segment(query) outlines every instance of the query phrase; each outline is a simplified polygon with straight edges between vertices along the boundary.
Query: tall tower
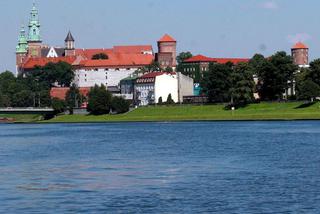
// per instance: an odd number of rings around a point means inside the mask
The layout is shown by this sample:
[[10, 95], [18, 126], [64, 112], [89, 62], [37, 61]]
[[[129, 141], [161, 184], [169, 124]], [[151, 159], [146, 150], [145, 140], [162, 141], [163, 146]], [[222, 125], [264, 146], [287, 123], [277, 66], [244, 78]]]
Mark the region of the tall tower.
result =
[[21, 27], [19, 38], [18, 40], [18, 44], [16, 47], [16, 65], [17, 73], [18, 75], [21, 71], [21, 68], [27, 57], [28, 49], [27, 37], [26, 36], [24, 26]]
[[75, 41], [70, 31], [69, 31], [67, 36], [65, 40], [65, 56], [74, 56], [76, 55], [75, 50]]
[[292, 54], [292, 56], [294, 64], [299, 66], [300, 67], [308, 67], [309, 63], [309, 48], [304, 44], [300, 42], [298, 42], [293, 46], [291, 50]]
[[175, 39], [173, 39], [170, 35], [166, 34], [158, 41], [158, 49], [157, 60], [162, 68], [170, 67], [175, 69], [176, 65], [176, 43], [177, 43]]
[[39, 18], [38, 11], [35, 5], [34, 3], [32, 9], [28, 27], [29, 27], [28, 42], [28, 56], [33, 57], [41, 57], [41, 45], [42, 43], [40, 33], [40, 23]]

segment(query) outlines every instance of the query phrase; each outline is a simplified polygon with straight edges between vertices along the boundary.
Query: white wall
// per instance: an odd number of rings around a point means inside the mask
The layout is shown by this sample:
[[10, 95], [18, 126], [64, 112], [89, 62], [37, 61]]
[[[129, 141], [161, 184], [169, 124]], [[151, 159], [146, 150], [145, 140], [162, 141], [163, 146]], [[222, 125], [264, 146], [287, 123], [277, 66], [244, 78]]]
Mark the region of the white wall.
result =
[[135, 72], [138, 68], [122, 69], [116, 70], [115, 68], [109, 69], [103, 69], [99, 68], [101, 69], [79, 69], [75, 71], [75, 78], [74, 82], [79, 86], [77, 87], [93, 87], [95, 84], [100, 85], [102, 84], [106, 86], [119, 86], [121, 80], [129, 76]]
[[179, 87], [179, 101], [177, 101], [183, 103], [183, 96], [193, 96], [194, 94], [194, 80], [191, 78], [187, 76], [180, 73], [177, 74], [178, 78], [179, 82], [178, 81]]
[[155, 102], [158, 103], [159, 98], [162, 97], [162, 101], [165, 102], [167, 101], [167, 98], [170, 93], [174, 102], [178, 102], [178, 82], [177, 77], [176, 75], [164, 74], [160, 76], [158, 76], [156, 77], [155, 84]]

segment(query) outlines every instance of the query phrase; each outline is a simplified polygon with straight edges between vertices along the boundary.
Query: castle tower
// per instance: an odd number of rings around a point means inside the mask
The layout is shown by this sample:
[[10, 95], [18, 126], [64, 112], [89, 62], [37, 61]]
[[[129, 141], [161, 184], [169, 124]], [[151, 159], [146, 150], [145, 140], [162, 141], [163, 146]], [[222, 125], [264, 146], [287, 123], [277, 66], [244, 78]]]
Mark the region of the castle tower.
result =
[[28, 56], [31, 57], [41, 57], [41, 45], [42, 43], [40, 33], [40, 24], [39, 20], [38, 11], [35, 5], [34, 3], [32, 9], [28, 27], [29, 27], [28, 42]]
[[170, 67], [175, 69], [176, 65], [176, 54], [177, 56], [176, 49], [176, 40], [171, 37], [170, 35], [166, 34], [158, 41], [158, 47], [157, 60], [162, 68]]
[[67, 36], [65, 40], [65, 56], [74, 56], [76, 55], [75, 50], [75, 41], [70, 31], [69, 31]]
[[300, 42], [298, 42], [293, 46], [291, 50], [292, 54], [292, 56], [294, 64], [299, 66], [300, 67], [308, 67], [309, 63], [309, 48], [304, 44]]
[[18, 41], [18, 45], [16, 47], [16, 62], [17, 70], [18, 74], [22, 65], [25, 61], [27, 57], [28, 49], [28, 44], [26, 34], [25, 36], [25, 31], [24, 26], [22, 26], [20, 32], [19, 38]]

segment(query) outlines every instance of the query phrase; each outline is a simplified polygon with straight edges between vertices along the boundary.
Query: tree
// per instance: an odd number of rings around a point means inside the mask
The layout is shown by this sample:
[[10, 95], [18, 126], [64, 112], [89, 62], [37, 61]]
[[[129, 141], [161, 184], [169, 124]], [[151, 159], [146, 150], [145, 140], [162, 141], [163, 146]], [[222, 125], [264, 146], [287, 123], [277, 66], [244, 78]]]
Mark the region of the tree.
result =
[[73, 81], [74, 77], [74, 73], [71, 65], [65, 62], [59, 61], [61, 62], [55, 63], [49, 62], [49, 63], [42, 67], [41, 66], [37, 66], [34, 70], [26, 73], [26, 78], [28, 78], [36, 81], [37, 83], [47, 87], [48, 89], [54, 86], [57, 84], [62, 87], [70, 87], [72, 81]]
[[109, 58], [108, 55], [107, 55], [104, 53], [99, 53], [97, 54], [96, 54], [92, 56], [92, 60], [104, 60]]
[[88, 95], [88, 104], [87, 109], [91, 114], [96, 115], [106, 114], [110, 112], [111, 107], [111, 103], [112, 97], [111, 93], [107, 91], [105, 86], [103, 85], [100, 86], [100, 87], [97, 85], [95, 85], [90, 91]]
[[174, 70], [170, 67], [166, 67], [164, 71], [168, 73], [172, 73], [173, 71]]
[[159, 97], [158, 101], [158, 105], [162, 105], [163, 103], [162, 97]]
[[69, 110], [70, 115], [74, 114], [73, 113], [73, 109], [78, 107], [81, 106], [82, 102], [82, 95], [81, 95], [78, 87], [74, 84], [72, 84], [72, 85], [67, 92], [65, 98], [67, 106]]
[[3, 94], [2, 93], [0, 90], [0, 107], [9, 107], [10, 106], [10, 102], [7, 96]]
[[240, 63], [234, 67], [234, 70], [231, 75], [231, 89], [230, 87], [231, 104], [232, 104], [236, 106], [242, 105], [246, 105], [254, 100], [253, 94], [255, 85], [253, 80], [252, 71], [250, 70], [250, 66], [246, 63]]
[[137, 70], [135, 73], [140, 73], [145, 74], [143, 73], [157, 72], [161, 71], [161, 69], [160, 65], [157, 61], [153, 61], [148, 65], [143, 67]]
[[187, 51], [188, 52], [181, 52], [176, 58], [178, 65], [182, 63], [184, 63], [182, 62], [192, 57], [193, 56], [191, 52]]
[[119, 114], [124, 113], [129, 111], [130, 103], [130, 102], [126, 100], [122, 97], [117, 97], [117, 96], [112, 98], [112, 110], [118, 113]]
[[34, 95], [32, 91], [28, 90], [23, 90], [14, 94], [11, 100], [12, 107], [30, 107], [34, 106]]
[[309, 79], [307, 80], [306, 80], [300, 84], [297, 91], [298, 97], [298, 99], [305, 100], [309, 100], [313, 101], [314, 99], [315, 98], [320, 96], [320, 86], [311, 80]]
[[66, 102], [63, 100], [61, 100], [57, 98], [52, 98], [51, 103], [51, 105], [55, 112], [55, 114], [57, 114], [65, 112], [66, 108]]
[[170, 92], [167, 98], [166, 104], [170, 105], [175, 103], [173, 99], [172, 100], [172, 96]]
[[313, 61], [310, 64], [310, 68], [305, 70], [306, 74], [305, 72], [305, 79], [310, 79], [315, 83], [319, 85], [320, 85], [320, 59], [317, 59]]
[[232, 68], [229, 66], [225, 64], [218, 64], [210, 63], [209, 67], [209, 71], [204, 73], [204, 75], [203, 80], [201, 84], [204, 92], [208, 95], [208, 99], [210, 103], [217, 102], [226, 102], [230, 100], [229, 90], [231, 85], [231, 78]]
[[11, 85], [16, 82], [16, 79], [13, 73], [9, 71], [4, 71], [6, 72], [0, 73], [0, 90], [3, 94], [7, 94], [9, 93], [10, 85]]
[[252, 66], [253, 64], [254, 69], [257, 74], [259, 79], [258, 90], [260, 96], [262, 100], [273, 100], [282, 99], [285, 89], [289, 88], [293, 82], [294, 74], [298, 68], [294, 64], [291, 56], [288, 55], [284, 52], [278, 52], [272, 56], [268, 59], [264, 59], [257, 54], [255, 59], [251, 61]]

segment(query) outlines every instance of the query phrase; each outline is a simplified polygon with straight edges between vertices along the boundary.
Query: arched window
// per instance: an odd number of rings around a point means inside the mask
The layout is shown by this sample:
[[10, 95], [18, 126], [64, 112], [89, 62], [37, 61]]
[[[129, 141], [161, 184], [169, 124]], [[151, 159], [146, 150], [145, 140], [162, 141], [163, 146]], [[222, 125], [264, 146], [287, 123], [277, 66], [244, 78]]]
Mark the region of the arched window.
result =
[[36, 35], [36, 29], [33, 29], [33, 34]]

